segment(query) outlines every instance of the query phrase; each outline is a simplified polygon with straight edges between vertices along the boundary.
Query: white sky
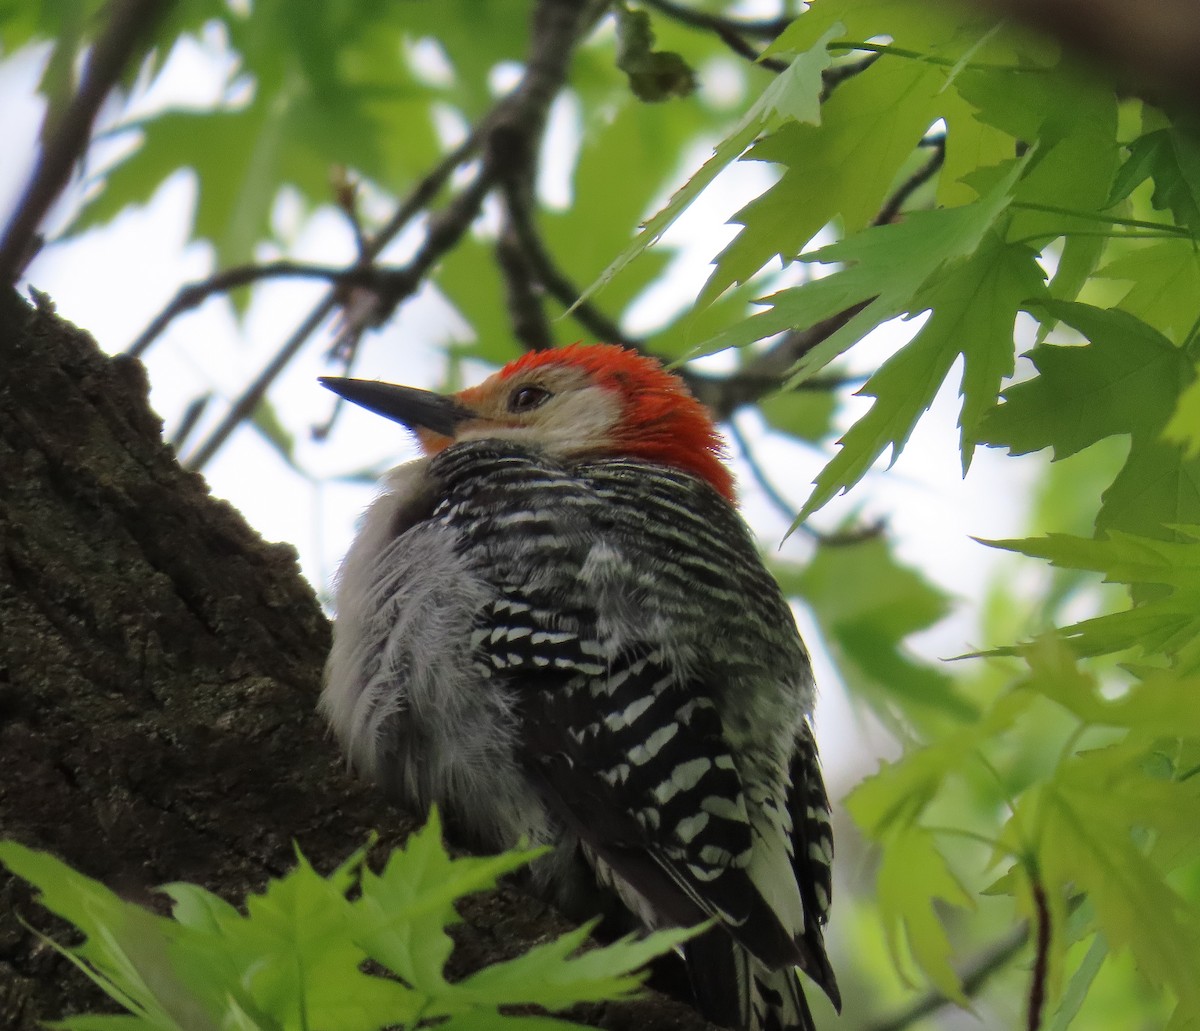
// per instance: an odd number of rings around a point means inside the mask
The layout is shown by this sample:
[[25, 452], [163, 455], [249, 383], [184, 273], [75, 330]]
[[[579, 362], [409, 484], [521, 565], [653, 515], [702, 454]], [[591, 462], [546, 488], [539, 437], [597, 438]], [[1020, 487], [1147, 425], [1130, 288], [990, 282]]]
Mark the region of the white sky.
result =
[[[893, 469], [873, 472], [847, 497], [832, 502], [816, 521], [828, 529], [850, 512], [886, 520], [902, 557], [963, 601], [954, 616], [911, 643], [927, 658], [948, 657], [980, 644], [974, 615], [1001, 556], [970, 539], [1023, 535], [1028, 488], [1041, 462], [1017, 463], [980, 448], [967, 481], [960, 478], [956, 423], [958, 407], [956, 370]], [[297, 359], [269, 394], [281, 418], [298, 439], [297, 456], [308, 477], [289, 468], [254, 429], [242, 428], [204, 472], [215, 494], [229, 499], [266, 538], [295, 544], [305, 573], [323, 595], [372, 489], [340, 482], [335, 477], [413, 455], [404, 430], [348, 405], [328, 443], [312, 443], [308, 430], [328, 416], [333, 397], [317, 386], [316, 376], [333, 371], [323, 361], [322, 339], [316, 339]], [[210, 248], [186, 242], [195, 187], [189, 172], [166, 181], [145, 208], [125, 212], [109, 226], [45, 250], [31, 266], [26, 280], [52, 297], [62, 315], [86, 329], [110, 352], [121, 351], [167, 303], [181, 284], [203, 278], [213, 269]], [[209, 390], [228, 403], [260, 369], [325, 289], [307, 283], [274, 282], [259, 289], [241, 327], [223, 299], [180, 317], [147, 355], [153, 402], [170, 433], [190, 399]], [[366, 342], [354, 374], [430, 386], [442, 365], [439, 348], [453, 323], [445, 305], [427, 291]], [[729, 237], [726, 219], [765, 183], [761, 169], [747, 166], [728, 173], [665, 239], [684, 249], [656, 303], [680, 304], [707, 278], [708, 262]], [[6, 219], [32, 163], [43, 105], [32, 93], [44, 51], [26, 51], [0, 61], [0, 137], [9, 147], [0, 165], [0, 219]], [[746, 413], [739, 420], [773, 482], [798, 506], [833, 448], [812, 449], [764, 431], [756, 413]], [[851, 774], [839, 757], [876, 754], [885, 742], [853, 713], [829, 663], [816, 647], [823, 738], [831, 732], [860, 739], [825, 751], [833, 781]], [[153, 96], [140, 101], [139, 108], [214, 96], [221, 83], [222, 57], [210, 46], [190, 46], [175, 54]], [[353, 260], [353, 244], [340, 216], [325, 208], [297, 228], [292, 257], [329, 264]], [[779, 543], [788, 521], [767, 501], [740, 463], [735, 463], [745, 514], [765, 542]], [[887, 326], [857, 346], [851, 358], [855, 370], [869, 371], [897, 346], [897, 329]], [[802, 556], [810, 546], [799, 534], [783, 545], [783, 555]], [[801, 630], [811, 645], [819, 639], [808, 613], [800, 612]], [[214, 402], [194, 441], [223, 413], [224, 404]], [[549, 183], [550, 192], [562, 190], [562, 169]], [[290, 211], [285, 201], [278, 210], [285, 223]], [[855, 415], [865, 409], [865, 401], [850, 406]]]

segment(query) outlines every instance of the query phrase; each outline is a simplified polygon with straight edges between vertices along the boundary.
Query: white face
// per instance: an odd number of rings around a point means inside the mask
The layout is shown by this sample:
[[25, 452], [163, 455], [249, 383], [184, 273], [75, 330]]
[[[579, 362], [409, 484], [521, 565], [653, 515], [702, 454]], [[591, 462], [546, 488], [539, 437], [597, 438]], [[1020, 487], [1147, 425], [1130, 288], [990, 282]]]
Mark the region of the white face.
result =
[[533, 442], [546, 451], [565, 455], [583, 453], [611, 445], [614, 428], [622, 417], [620, 400], [612, 390], [597, 385], [579, 369], [557, 366], [548, 366], [506, 378], [492, 376], [480, 386], [461, 392], [460, 399], [479, 413], [479, 418], [461, 424], [455, 436], [456, 441], [479, 439], [504, 439]]

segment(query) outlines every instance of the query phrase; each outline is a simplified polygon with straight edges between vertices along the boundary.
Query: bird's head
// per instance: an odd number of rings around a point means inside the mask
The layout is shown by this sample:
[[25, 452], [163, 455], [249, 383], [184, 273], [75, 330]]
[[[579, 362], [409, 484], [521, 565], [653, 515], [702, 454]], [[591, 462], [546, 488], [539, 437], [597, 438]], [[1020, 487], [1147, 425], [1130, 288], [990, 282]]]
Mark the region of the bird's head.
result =
[[455, 443], [480, 439], [508, 439], [564, 458], [633, 457], [680, 469], [705, 479], [727, 499], [733, 500], [733, 480], [722, 460], [723, 441], [704, 407], [691, 395], [680, 378], [664, 369], [658, 361], [617, 345], [576, 345], [559, 349], [531, 352], [505, 366], [480, 384], [450, 396], [374, 381], [326, 377], [320, 382], [344, 398], [413, 429], [425, 454], [434, 454]]

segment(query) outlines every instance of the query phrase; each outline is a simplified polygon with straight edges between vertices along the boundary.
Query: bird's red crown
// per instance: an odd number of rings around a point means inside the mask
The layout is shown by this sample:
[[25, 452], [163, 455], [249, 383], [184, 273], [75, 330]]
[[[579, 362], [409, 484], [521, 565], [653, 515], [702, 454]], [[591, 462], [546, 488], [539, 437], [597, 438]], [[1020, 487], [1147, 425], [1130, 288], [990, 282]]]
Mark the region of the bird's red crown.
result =
[[727, 500], [734, 501], [733, 475], [723, 462], [724, 442], [704, 406], [692, 396], [681, 378], [665, 369], [658, 360], [620, 346], [608, 344], [577, 344], [561, 348], [530, 352], [505, 366], [497, 376], [504, 380], [553, 365], [580, 368], [594, 383], [613, 392], [621, 400], [622, 416], [613, 434], [612, 451], [678, 468], [707, 480]]

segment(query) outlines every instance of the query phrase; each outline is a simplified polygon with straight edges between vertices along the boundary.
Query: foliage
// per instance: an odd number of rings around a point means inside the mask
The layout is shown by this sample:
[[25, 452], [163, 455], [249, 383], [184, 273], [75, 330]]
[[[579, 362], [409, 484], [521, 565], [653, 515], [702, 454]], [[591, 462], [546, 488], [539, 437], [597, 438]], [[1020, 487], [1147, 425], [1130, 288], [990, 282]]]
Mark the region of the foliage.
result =
[[[1194, 675], [1196, 644], [1197, 395], [1194, 387], [1199, 312], [1188, 279], [1196, 248], [1197, 147], [1189, 128], [1134, 100], [1119, 105], [1110, 89], [1044, 46], [960, 16], [937, 16], [923, 4], [818, 2], [769, 48], [812, 63], [818, 54], [870, 49], [882, 56], [822, 104], [820, 120], [786, 117], [742, 156], [781, 165], [783, 176], [737, 216], [743, 231], [717, 258], [699, 305], [755, 275], [774, 257], [820, 268], [820, 273], [762, 298], [763, 311], [728, 326], [695, 349], [699, 353], [745, 346], [846, 313], [851, 316], [794, 364], [789, 385], [797, 386], [886, 319], [924, 315], [922, 325], [861, 388], [874, 404], [841, 439], [796, 523], [856, 484], [888, 448], [894, 461], [958, 357], [962, 356], [961, 456], [965, 472], [978, 444], [1007, 447], [1013, 455], [1049, 448], [1061, 460], [1114, 435], [1129, 439], [1128, 455], [1102, 494], [1091, 540], [1065, 535], [1003, 544], [1066, 568], [1095, 570], [1131, 588], [1129, 604], [1000, 653], [1018, 657], [1025, 669], [949, 677], [882, 658], [927, 621], [920, 599], [930, 591], [917, 577], [893, 603], [896, 569], [876, 542], [819, 551], [807, 569], [784, 582], [810, 601], [852, 689], [893, 723], [902, 712], [915, 735], [904, 756], [858, 786], [847, 803], [859, 826], [883, 847], [878, 879], [880, 918], [900, 968], [915, 964], [944, 995], [964, 1001], [952, 966], [951, 915], [934, 918], [933, 900], [972, 907], [962, 871], [1006, 870], [990, 891], [1008, 894], [1050, 942], [1034, 960], [1049, 979], [1055, 1024], [1068, 1027], [1109, 954], [1129, 949], [1143, 975], [1174, 1001], [1171, 1028], [1200, 1023], [1193, 970], [1200, 959], [1200, 899], [1195, 890], [1200, 844], [1194, 829], [1200, 698]], [[934, 207], [882, 225], [870, 219], [905, 175], [916, 143], [932, 130], [945, 150]], [[1039, 323], [1030, 359], [1038, 375], [1000, 390], [1016, 371], [1012, 340], [1022, 311]], [[991, 844], [983, 863], [948, 862], [955, 834]], [[1078, 657], [1133, 651], [1139, 664], [1087, 672]], [[1124, 279], [1130, 287], [1113, 308], [1103, 304], [1103, 279]], [[1067, 346], [1040, 341], [1067, 329], [1086, 339]], [[956, 798], [965, 777], [976, 797], [968, 812]], [[1072, 943], [1090, 937], [1094, 948], [1068, 960]], [[862, 678], [865, 654], [885, 673]], [[646, 242], [639, 239], [613, 264], [616, 270]], [[1083, 902], [1087, 919], [1067, 920], [1069, 908]], [[820, 245], [823, 227], [841, 239]]]
[[[569, 88], [576, 119], [569, 202], [540, 200], [536, 229], [568, 291], [544, 290], [539, 301], [557, 336], [595, 335], [596, 307], [619, 332], [646, 293], [665, 281], [671, 254], [660, 240], [732, 165], [768, 166], [774, 181], [741, 207], [694, 305], [662, 312], [645, 346], [669, 360], [722, 351], [740, 373], [776, 370], [754, 397], [773, 431], [806, 442], [827, 440], [842, 398], [809, 390], [866, 335], [886, 323], [908, 331], [857, 392], [871, 404], [838, 439], [797, 518], [797, 526], [904, 449], [942, 384], [960, 369], [959, 455], [965, 475], [980, 447], [1053, 455], [1031, 506], [1039, 536], [993, 543], [1036, 562], [1013, 566], [974, 613], [988, 650], [968, 661], [931, 665], [906, 643], [957, 605], [878, 536], [823, 541], [804, 563], [776, 562], [781, 583], [810, 607], [853, 700], [887, 724], [901, 751], [853, 789], [845, 805], [877, 853], [877, 898], [859, 884], [833, 910], [838, 966], [865, 987], [858, 1005], [900, 1004], [916, 985], [980, 1007], [979, 984], [963, 985], [964, 959], [1028, 920], [1024, 965], [986, 1002], [1016, 1027], [1200, 1026], [1200, 798], [1197, 620], [1200, 586], [1200, 139], [1191, 118], [1153, 106], [1043, 41], [967, 9], [908, 0], [823, 0], [780, 8], [787, 26], [768, 32], [712, 3], [617, 3], [575, 52]], [[79, 211], [68, 236], [147, 200], [168, 175], [189, 167], [198, 181], [193, 235], [211, 241], [222, 264], [248, 260], [265, 241], [285, 249], [270, 215], [285, 186], [311, 208], [326, 201], [331, 167], [346, 166], [376, 194], [402, 196], [452, 147], [444, 125], [474, 126], [493, 102], [493, 72], [525, 57], [527, 5], [513, 0], [218, 4], [194, 0], [163, 30], [158, 56], [203, 24], [220, 28], [239, 64], [211, 109], [161, 111], [111, 130], [140, 140]], [[464, 357], [499, 363], [517, 354], [495, 228], [482, 219], [430, 268], [429, 277], [471, 329], [447, 344], [449, 380]], [[6, 51], [33, 39], [55, 39], [42, 88], [59, 105], [97, 5], [0, 4]], [[760, 61], [736, 63], [726, 45], [730, 37], [771, 40]], [[1026, 1017], [996, 1000], [1030, 996], [1034, 980], [1047, 987], [1044, 1011]], [[735, 103], [706, 90], [718, 71], [734, 79]], [[276, 441], [288, 439], [269, 407], [251, 408]], [[886, 952], [900, 976], [892, 989], [880, 967]], [[449, 72], [428, 71], [431, 48]]]
[[[628, 996], [640, 987], [646, 962], [677, 945], [689, 932], [661, 932], [640, 940], [624, 939], [606, 947], [587, 948], [588, 926], [540, 945], [512, 960], [495, 963], [461, 980], [449, 983], [442, 973], [454, 946], [445, 928], [459, 922], [454, 903], [469, 894], [494, 887], [499, 876], [524, 865], [540, 851], [517, 851], [493, 857], [452, 857], [445, 853], [437, 813], [374, 873], [365, 862], [365, 850], [358, 851], [325, 878], [318, 874], [297, 849], [297, 867], [245, 901], [245, 912], [194, 884], [171, 884], [161, 890], [173, 900], [172, 917], [162, 917], [120, 897], [52, 857], [12, 842], [0, 842], [0, 861], [40, 890], [42, 903], [88, 936], [78, 947], [57, 947], [129, 1013], [124, 1016], [81, 1015], [66, 1018], [57, 1026], [76, 1031], [167, 1031], [204, 1028], [273, 1029], [335, 1028], [353, 1031], [436, 1022], [439, 1027], [551, 1031], [579, 1026], [549, 1017], [503, 1013], [498, 1008], [538, 1006], [555, 1012], [577, 1003]], [[385, 968], [390, 977], [364, 971], [367, 960]]]

